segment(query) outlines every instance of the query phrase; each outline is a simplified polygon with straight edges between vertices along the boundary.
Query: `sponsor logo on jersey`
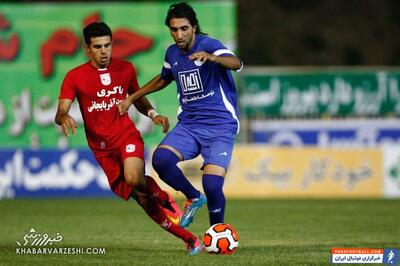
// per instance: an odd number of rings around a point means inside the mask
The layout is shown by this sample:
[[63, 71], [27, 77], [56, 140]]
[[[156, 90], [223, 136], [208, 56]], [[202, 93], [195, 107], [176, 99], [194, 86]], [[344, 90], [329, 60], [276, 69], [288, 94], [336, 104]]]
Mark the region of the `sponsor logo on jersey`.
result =
[[203, 86], [201, 80], [200, 73], [198, 69], [193, 69], [193, 70], [178, 72], [179, 81], [181, 86], [183, 95], [188, 95], [203, 92]]
[[126, 152], [129, 153], [130, 153], [134, 152], [136, 148], [134, 144], [130, 144], [126, 145]]
[[105, 74], [100, 74], [100, 79], [102, 84], [106, 86], [111, 84], [111, 80], [110, 73], [103, 73]]

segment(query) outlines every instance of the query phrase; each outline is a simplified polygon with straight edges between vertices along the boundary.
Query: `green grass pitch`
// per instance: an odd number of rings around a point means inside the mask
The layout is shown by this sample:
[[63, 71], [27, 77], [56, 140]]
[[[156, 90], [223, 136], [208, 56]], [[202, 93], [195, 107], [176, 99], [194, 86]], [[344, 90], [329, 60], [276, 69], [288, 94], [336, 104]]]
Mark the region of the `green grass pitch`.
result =
[[[132, 200], [126, 202], [114, 198], [88, 199], [24, 199], [0, 201], [0, 265], [226, 265], [329, 265], [331, 247], [341, 247], [400, 248], [400, 200], [376, 200], [372, 199], [360, 200], [295, 199], [291, 200], [276, 199], [258, 200], [227, 200], [226, 222], [232, 224], [237, 230], [240, 238], [238, 252], [229, 256], [210, 255], [205, 253], [195, 256], [187, 256], [183, 242], [167, 233], [147, 218], [142, 209]], [[17, 241], [23, 242], [23, 238], [32, 227], [38, 232], [54, 235], [58, 232], [63, 236], [63, 240], [53, 245], [57, 247], [87, 247], [105, 248], [106, 253], [99, 255], [67, 255], [63, 254], [43, 255], [16, 254]], [[189, 229], [197, 235], [202, 235], [208, 227], [208, 217], [206, 208], [201, 208]]]

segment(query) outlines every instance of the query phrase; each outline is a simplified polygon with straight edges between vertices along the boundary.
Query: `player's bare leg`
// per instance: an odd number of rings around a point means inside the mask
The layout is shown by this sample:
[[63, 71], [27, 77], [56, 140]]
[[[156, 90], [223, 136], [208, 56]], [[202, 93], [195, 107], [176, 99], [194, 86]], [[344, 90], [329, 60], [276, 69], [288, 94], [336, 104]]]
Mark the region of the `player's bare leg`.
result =
[[130, 185], [136, 190], [143, 193], [150, 195], [155, 198], [158, 203], [164, 208], [168, 208], [171, 212], [175, 212], [174, 208], [171, 204], [171, 197], [166, 192], [162, 190], [151, 176], [144, 176], [144, 162], [142, 159], [135, 157], [129, 157], [124, 160], [124, 175], [126, 182]]

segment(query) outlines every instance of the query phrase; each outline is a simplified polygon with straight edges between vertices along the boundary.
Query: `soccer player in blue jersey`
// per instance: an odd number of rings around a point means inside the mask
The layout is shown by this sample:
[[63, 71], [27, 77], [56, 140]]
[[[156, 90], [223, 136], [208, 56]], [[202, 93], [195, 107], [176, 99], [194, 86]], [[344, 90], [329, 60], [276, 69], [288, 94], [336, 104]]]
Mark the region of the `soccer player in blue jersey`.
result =
[[[170, 6], [165, 22], [175, 43], [168, 48], [165, 55], [165, 61], [160, 74], [155, 77], [140, 89], [131, 95], [122, 103], [118, 107], [121, 114], [125, 113], [131, 104], [144, 95], [163, 89], [175, 79], [179, 102], [178, 122], [175, 128], [169, 132], [154, 152], [152, 163], [160, 178], [177, 191], [181, 191], [187, 198], [181, 222], [181, 227], [185, 227], [192, 223], [195, 211], [207, 202], [209, 213], [210, 225], [224, 222], [225, 199], [223, 191], [224, 178], [230, 162], [236, 134], [239, 130], [239, 124], [237, 106], [237, 94], [234, 82], [230, 70], [240, 71], [243, 66], [241, 60], [237, 57], [219, 41], [209, 37], [201, 31], [195, 12], [191, 6], [183, 2]], [[195, 158], [201, 154], [204, 160], [202, 182], [205, 196], [191, 184], [177, 166], [178, 162]]]

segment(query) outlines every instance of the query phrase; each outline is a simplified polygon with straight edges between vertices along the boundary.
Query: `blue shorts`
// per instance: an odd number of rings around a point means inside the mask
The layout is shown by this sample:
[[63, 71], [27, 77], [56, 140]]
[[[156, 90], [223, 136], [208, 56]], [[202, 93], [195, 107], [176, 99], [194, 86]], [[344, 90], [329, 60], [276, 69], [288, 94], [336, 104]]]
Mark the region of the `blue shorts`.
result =
[[197, 128], [179, 123], [178, 123], [174, 129], [169, 132], [160, 144], [161, 145], [168, 145], [174, 148], [183, 155], [184, 160], [189, 160], [194, 158], [201, 154], [204, 160], [203, 167], [208, 164], [218, 165], [222, 167], [227, 171], [229, 165], [231, 160], [236, 134], [228, 130], [222, 129], [215, 129]]

